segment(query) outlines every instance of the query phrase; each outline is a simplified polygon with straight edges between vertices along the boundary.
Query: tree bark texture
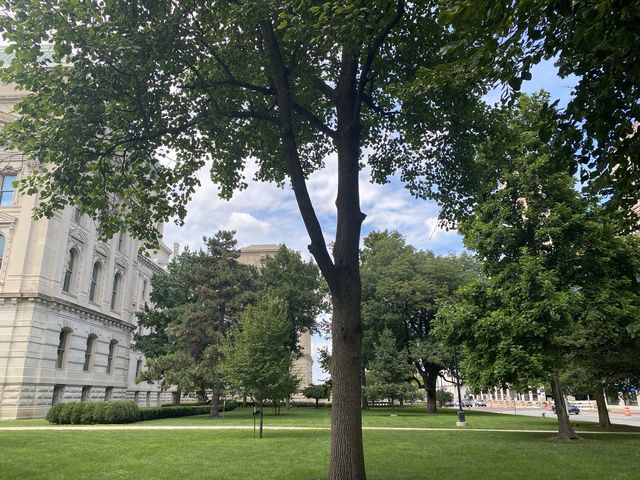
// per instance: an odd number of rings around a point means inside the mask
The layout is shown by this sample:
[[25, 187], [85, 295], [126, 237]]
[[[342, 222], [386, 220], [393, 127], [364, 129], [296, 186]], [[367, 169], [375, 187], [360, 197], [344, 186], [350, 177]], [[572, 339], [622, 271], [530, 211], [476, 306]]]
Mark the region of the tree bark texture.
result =
[[333, 299], [332, 350], [332, 378], [333, 384], [331, 452], [331, 459], [328, 478], [332, 480], [364, 480], [365, 472], [362, 438], [360, 366], [361, 360], [361, 327], [359, 314], [360, 303], [351, 301], [349, 293]]
[[598, 417], [599, 425], [604, 428], [607, 428], [612, 426], [607, 408], [604, 392], [601, 385], [596, 386], [595, 393], [596, 405], [597, 403]]
[[559, 373], [555, 371], [552, 381], [552, 394], [554, 399], [558, 421], [558, 429], [557, 439], [566, 441], [580, 439], [571, 426], [564, 397], [560, 380]]
[[426, 409], [428, 413], [437, 413], [437, 399], [436, 395], [437, 391], [437, 380], [440, 368], [430, 364], [421, 373], [424, 385], [426, 396]]

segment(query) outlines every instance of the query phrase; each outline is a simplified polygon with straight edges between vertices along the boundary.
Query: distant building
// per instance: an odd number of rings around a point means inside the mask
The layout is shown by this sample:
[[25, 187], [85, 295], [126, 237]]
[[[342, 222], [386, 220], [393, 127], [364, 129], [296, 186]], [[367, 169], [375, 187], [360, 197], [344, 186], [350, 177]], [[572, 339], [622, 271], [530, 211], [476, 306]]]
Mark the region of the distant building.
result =
[[[308, 331], [304, 331], [300, 336], [299, 343], [301, 354], [294, 362], [293, 369], [294, 372], [300, 380], [300, 390], [309, 386], [312, 382], [312, 370], [313, 362], [311, 348], [311, 336]], [[238, 260], [241, 263], [254, 266], [258, 268], [262, 267], [266, 258], [275, 255], [279, 248], [279, 245], [267, 244], [261, 244], [257, 245], [251, 245], [241, 249], [241, 255]]]
[[[145, 359], [132, 343], [132, 334], [136, 327], [135, 313], [149, 298], [151, 276], [163, 273], [171, 251], [164, 245], [149, 257], [138, 254], [139, 242], [123, 231], [104, 243], [98, 239], [93, 221], [73, 207], [57, 212], [52, 219], [33, 220], [31, 216], [37, 197], [18, 194], [11, 183], [27, 174], [30, 164], [17, 152], [0, 150], [0, 419], [44, 416], [54, 403], [85, 400], [134, 399], [141, 405], [154, 405], [171, 399], [169, 392], [162, 392], [157, 384], [135, 382], [136, 373], [145, 367]], [[9, 85], [0, 85], [0, 127], [15, 118], [10, 109], [22, 94]]]

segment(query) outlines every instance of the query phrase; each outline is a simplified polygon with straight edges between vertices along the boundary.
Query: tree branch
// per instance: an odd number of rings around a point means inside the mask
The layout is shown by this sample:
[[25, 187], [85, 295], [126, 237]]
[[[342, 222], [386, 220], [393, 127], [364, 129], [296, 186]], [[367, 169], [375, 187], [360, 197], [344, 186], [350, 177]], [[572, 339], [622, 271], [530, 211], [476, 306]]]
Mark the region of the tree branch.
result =
[[337, 134], [336, 131], [327, 126], [321, 119], [316, 116], [306, 108], [294, 102], [292, 102], [293, 109], [300, 114], [305, 118], [314, 126], [320, 131], [329, 137], [335, 139]]
[[292, 116], [293, 104], [292, 97], [281, 52], [270, 20], [260, 21], [260, 27], [271, 66], [272, 78], [276, 94], [280, 127], [280, 132], [288, 173], [301, 214], [311, 241], [309, 249], [330, 286], [334, 283], [335, 267], [328, 252], [323, 233], [308, 192], [305, 178], [297, 148]]
[[405, 0], [397, 0], [396, 14], [382, 30], [379, 34], [368, 47], [366, 57], [361, 69], [357, 92], [358, 100], [360, 100], [365, 91], [366, 86], [370, 79], [370, 75], [373, 62], [381, 47], [389, 34], [400, 21], [405, 12]]
[[313, 79], [313, 86], [330, 100], [334, 102], [337, 98], [337, 94], [336, 89], [330, 86], [325, 82], [318, 78]]

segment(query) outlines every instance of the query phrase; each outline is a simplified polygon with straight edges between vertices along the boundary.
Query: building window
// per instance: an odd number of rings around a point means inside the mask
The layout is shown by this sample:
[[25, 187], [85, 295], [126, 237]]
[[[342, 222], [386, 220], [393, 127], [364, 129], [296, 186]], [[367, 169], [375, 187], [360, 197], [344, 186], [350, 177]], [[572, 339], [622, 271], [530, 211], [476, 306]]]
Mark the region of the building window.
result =
[[105, 395], [104, 400], [107, 401], [111, 400], [113, 396], [113, 387], [106, 387], [105, 390]]
[[121, 281], [122, 277], [120, 273], [116, 273], [114, 277], [113, 284], [111, 300], [111, 310], [116, 311], [119, 303], [119, 299], [121, 286]]
[[54, 388], [52, 400], [52, 405], [55, 405], [61, 402], [62, 402], [63, 398], [64, 390], [64, 385], [55, 385]]
[[80, 209], [78, 207], [74, 207], [72, 218], [74, 223], [78, 224], [80, 223], [81, 215]]
[[59, 341], [57, 349], [57, 353], [56, 368], [63, 368], [65, 360], [65, 354], [67, 347], [68, 339], [70, 330], [65, 328], [61, 330], [59, 337]]
[[69, 292], [72, 286], [73, 278], [78, 261], [78, 253], [76, 249], [72, 248], [69, 252], [68, 260], [66, 265], [63, 283], [63, 292]]
[[3, 258], [4, 254], [5, 244], [6, 243], [5, 238], [4, 236], [0, 234], [0, 269], [2, 266]]
[[136, 363], [135, 375], [134, 379], [135, 383], [138, 383], [138, 376], [142, 367], [142, 361], [140, 358]]
[[117, 250], [121, 252], [123, 252], [125, 247], [125, 237], [126, 233], [125, 229], [121, 229], [119, 233], [117, 246]]
[[82, 388], [81, 397], [81, 401], [89, 401], [91, 397], [91, 386], [83, 386]]
[[138, 391], [137, 390], [134, 394], [134, 402], [137, 404], [139, 404], [139, 400], [140, 392]]
[[116, 340], [112, 340], [109, 345], [106, 372], [108, 374], [112, 373], [115, 356], [116, 346], [117, 346], [117, 342]]
[[99, 282], [101, 274], [102, 267], [100, 262], [95, 262], [93, 266], [90, 286], [89, 297], [89, 301], [95, 302], [98, 292]]
[[151, 392], [146, 392], [146, 401], [145, 403], [147, 407], [149, 407], [151, 403]]
[[144, 279], [143, 281], [141, 297], [141, 302], [144, 304], [146, 304], [147, 291], [148, 284], [147, 279]]
[[83, 367], [83, 371], [90, 371], [92, 364], [92, 357], [94, 352], [96, 339], [96, 335], [92, 335], [94, 334], [88, 336], [86, 347], [85, 355], [85, 359]]
[[13, 183], [16, 179], [16, 175], [6, 175], [4, 176], [0, 176], [0, 206], [5, 207], [13, 205], [14, 190]]

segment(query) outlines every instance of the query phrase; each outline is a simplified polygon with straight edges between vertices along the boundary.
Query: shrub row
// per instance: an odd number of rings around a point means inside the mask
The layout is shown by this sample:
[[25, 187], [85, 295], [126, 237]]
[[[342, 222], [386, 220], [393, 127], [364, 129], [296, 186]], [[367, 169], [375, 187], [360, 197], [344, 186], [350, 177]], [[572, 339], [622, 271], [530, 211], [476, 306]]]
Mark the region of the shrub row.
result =
[[[145, 407], [141, 408], [133, 401], [108, 401], [106, 402], [90, 402], [60, 403], [53, 406], [47, 414], [46, 418], [50, 423], [63, 424], [117, 424], [164, 418], [170, 418], [206, 414], [210, 411], [210, 405], [183, 405], [163, 407]], [[225, 411], [231, 411], [237, 407], [237, 401], [226, 401]]]
[[151, 420], [163, 418], [171, 418], [206, 414], [210, 412], [210, 407], [206, 405], [195, 406], [189, 405], [176, 405], [178, 406], [158, 407], [144, 407], [140, 409], [140, 420]]
[[[298, 401], [292, 402], [292, 407], [299, 408], [316, 408], [316, 404], [314, 399], [314, 401], [307, 402], [309, 401]], [[332, 405], [331, 402], [321, 401], [320, 401], [318, 406], [319, 408], [323, 408], [328, 407], [329, 409]]]
[[110, 424], [129, 423], [138, 421], [140, 413], [140, 409], [134, 401], [109, 401], [105, 402], [90, 402], [60, 403], [53, 406], [47, 414], [46, 418], [49, 422], [59, 424]]

